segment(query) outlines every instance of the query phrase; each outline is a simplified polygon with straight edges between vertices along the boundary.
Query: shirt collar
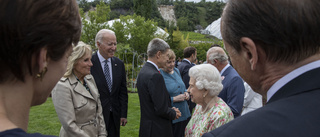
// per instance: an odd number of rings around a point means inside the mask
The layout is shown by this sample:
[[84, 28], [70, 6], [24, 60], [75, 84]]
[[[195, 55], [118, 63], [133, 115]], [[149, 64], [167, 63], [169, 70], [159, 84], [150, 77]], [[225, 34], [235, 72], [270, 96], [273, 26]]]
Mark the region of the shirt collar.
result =
[[188, 64], [192, 64], [191, 63], [188, 59], [184, 58], [183, 60], [185, 60], [190, 63]]
[[159, 72], [159, 69], [157, 65], [151, 61], [149, 60], [146, 61], [154, 65]]
[[221, 70], [220, 75], [222, 75], [226, 69], [231, 65], [229, 64], [228, 64]]
[[[97, 52], [100, 63], [103, 64], [105, 61], [106, 60], [100, 53], [99, 50]], [[106, 59], [108, 60], [108, 62], [111, 62], [111, 58]]]
[[306, 72], [316, 68], [319, 68], [320, 66], [320, 60], [316, 61], [315, 61], [300, 67], [292, 71], [284, 76], [271, 86], [271, 87], [267, 92], [267, 101], [269, 101], [272, 96], [281, 88], [289, 82], [295, 78]]

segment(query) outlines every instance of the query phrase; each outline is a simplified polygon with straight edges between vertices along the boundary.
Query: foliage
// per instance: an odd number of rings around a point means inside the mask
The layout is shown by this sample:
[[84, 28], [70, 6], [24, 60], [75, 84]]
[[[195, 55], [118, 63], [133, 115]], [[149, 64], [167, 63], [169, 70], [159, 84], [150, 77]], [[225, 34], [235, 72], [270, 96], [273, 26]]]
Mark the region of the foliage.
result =
[[157, 6], [156, 0], [133, 0], [133, 5], [134, 13], [137, 15], [139, 15], [147, 19], [152, 19], [156, 21], [160, 26], [164, 26], [165, 24], [165, 23], [160, 13], [157, 9], [158, 9], [158, 4]]
[[122, 15], [126, 16], [127, 15], [132, 15], [134, 13], [143, 17], [147, 19], [152, 19], [157, 22], [159, 27], [167, 27], [166, 23], [160, 14], [159, 10], [154, 10], [160, 5], [173, 5], [175, 6], [174, 10], [177, 21], [179, 20], [180, 24], [178, 24], [180, 30], [187, 31], [193, 31], [197, 25], [201, 25], [204, 29], [209, 24], [216, 20], [221, 16], [225, 3], [221, 1], [207, 2], [204, 0], [200, 0], [202, 1], [198, 3], [190, 2], [185, 2], [185, 0], [95, 0], [91, 2], [87, 2], [87, 0], [78, 0], [80, 9], [81, 7], [85, 13], [91, 8], [95, 6], [102, 2], [107, 3], [110, 5], [111, 10], [109, 14], [110, 19], [117, 19]]
[[116, 21], [111, 28], [111, 29], [115, 31], [117, 36], [117, 40], [130, 45], [131, 48], [139, 54], [144, 53], [147, 51], [147, 46], [150, 40], [151, 40], [156, 37], [155, 33], [157, 29], [157, 23], [152, 20], [145, 20], [145, 18], [134, 14], [135, 15], [122, 16], [121, 15], [120, 20], [117, 24]]
[[133, 0], [109, 0], [110, 8], [113, 9], [131, 9], [133, 6]]
[[[48, 99], [44, 104], [37, 106], [31, 108], [30, 113], [28, 132], [29, 133], [40, 133], [46, 135], [50, 135], [59, 136], [59, 134], [61, 126], [60, 122], [54, 108], [51, 97], [50, 99], [49, 97]], [[138, 95], [137, 93], [129, 93], [128, 96], [128, 113], [127, 120], [128, 122], [126, 126], [121, 126], [120, 131], [120, 137], [137, 137], [139, 133], [140, 119], [140, 105]]]
[[160, 5], [173, 5], [173, 2], [176, 0], [157, 0], [157, 4]]
[[180, 18], [182, 18], [182, 21], [186, 21], [188, 27], [183, 26], [179, 26], [180, 25], [178, 22], [178, 25], [181, 29], [181, 30], [190, 31], [194, 30], [196, 24], [199, 24], [199, 19], [198, 21], [199, 13], [199, 12], [197, 8], [196, 3], [190, 2], [176, 2], [174, 3], [175, 7], [174, 9], [175, 11], [175, 15], [179, 23]]
[[87, 0], [79, 0], [79, 8], [83, 9], [84, 12], [86, 12], [90, 10], [91, 5], [88, 1], [87, 3]]
[[[175, 53], [177, 58], [178, 57], [183, 57], [183, 50], [184, 48], [189, 46], [189, 37], [187, 33], [186, 37], [187, 38], [185, 38], [183, 33], [179, 31], [179, 28], [176, 28], [176, 30], [171, 30], [173, 31], [167, 33], [169, 33], [169, 38], [171, 38], [167, 40], [167, 42], [170, 46], [170, 47]], [[167, 31], [167, 29], [165, 30]]]
[[223, 2], [215, 1], [213, 2], [206, 2], [203, 6], [206, 10], [206, 11], [205, 15], [206, 14], [205, 18], [206, 22], [211, 23], [221, 17], [222, 12], [225, 5], [225, 3]]
[[153, 0], [134, 0], [133, 3], [134, 3], [134, 7], [133, 8], [136, 15], [139, 15], [144, 17], [148, 19], [151, 17], [152, 3], [155, 1]]
[[[198, 18], [200, 27], [201, 26], [208, 26], [208, 22], [205, 20], [206, 16], [206, 12], [207, 12], [205, 8], [203, 7], [197, 7], [199, 13]], [[193, 29], [198, 29], [196, 27]], [[210, 22], [209, 22], [210, 24], [212, 23]]]
[[183, 30], [188, 30], [189, 29], [189, 25], [188, 22], [189, 22], [187, 17], [180, 17], [177, 21], [177, 27], [178, 25], [180, 29]]
[[187, 36], [189, 33], [189, 40], [192, 41], [216, 41], [212, 38], [208, 38], [207, 35], [202, 34], [190, 31], [181, 31], [184, 36]]
[[207, 50], [211, 47], [212, 43], [200, 43], [198, 44], [193, 44], [189, 45], [192, 46], [196, 48], [197, 50], [197, 57], [198, 61], [206, 61], [206, 54]]
[[95, 11], [89, 11], [88, 14], [89, 20], [87, 20], [83, 11], [84, 10], [80, 10], [81, 17], [83, 28], [82, 27], [81, 37], [81, 41], [82, 41], [90, 45], [91, 45], [92, 49], [96, 49], [95, 44], [95, 37], [98, 31], [105, 28], [108, 28], [108, 25], [104, 23], [109, 20], [110, 16], [109, 17], [110, 7], [105, 4], [105, 3], [101, 1], [100, 4], [98, 4]]
[[[212, 22], [220, 17], [222, 13], [223, 8], [225, 5], [225, 3], [220, 1], [211, 2], [207, 2], [203, 1], [198, 3], [178, 1], [174, 3], [175, 7], [174, 9], [175, 11], [175, 15], [178, 20], [178, 25], [182, 31], [192, 31], [194, 30], [196, 25], [200, 25], [205, 28], [208, 24], [212, 23]], [[188, 27], [182, 26], [181, 27], [181, 23], [183, 25], [187, 24]], [[180, 20], [180, 25], [179, 23]]]

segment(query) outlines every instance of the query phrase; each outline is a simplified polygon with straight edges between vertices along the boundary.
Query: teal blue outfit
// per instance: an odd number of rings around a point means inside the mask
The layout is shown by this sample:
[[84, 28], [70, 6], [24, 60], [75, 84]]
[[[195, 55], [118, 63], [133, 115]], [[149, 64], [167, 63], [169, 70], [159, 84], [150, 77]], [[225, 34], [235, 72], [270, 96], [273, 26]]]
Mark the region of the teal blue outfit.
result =
[[172, 121], [173, 124], [176, 124], [175, 123], [187, 120], [191, 115], [189, 109], [188, 105], [186, 100], [181, 102], [174, 102], [173, 104], [173, 97], [174, 97], [180, 94], [185, 94], [183, 93], [187, 91], [186, 90], [184, 82], [182, 80], [179, 70], [176, 68], [174, 68], [174, 72], [173, 74], [169, 74], [161, 69], [160, 70], [161, 73], [164, 79], [166, 87], [171, 99], [171, 103], [173, 107], [175, 107], [179, 109], [181, 113], [181, 117], [178, 119]]

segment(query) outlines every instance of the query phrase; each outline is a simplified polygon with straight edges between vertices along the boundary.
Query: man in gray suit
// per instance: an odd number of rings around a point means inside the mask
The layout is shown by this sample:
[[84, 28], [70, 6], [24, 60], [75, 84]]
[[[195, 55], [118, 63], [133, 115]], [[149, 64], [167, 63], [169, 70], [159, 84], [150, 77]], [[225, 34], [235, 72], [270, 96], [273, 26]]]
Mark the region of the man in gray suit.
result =
[[171, 106], [171, 102], [169, 94], [165, 85], [165, 81], [160, 73], [159, 68], [163, 68], [169, 59], [167, 52], [170, 47], [165, 41], [161, 39], [155, 38], [149, 42], [147, 50], [148, 59], [147, 61], [140, 71], [137, 81], [137, 86], [140, 102], [141, 118], [140, 122], [139, 137], [173, 137], [172, 126], [172, 120], [179, 118], [181, 115], [180, 111], [176, 108]]

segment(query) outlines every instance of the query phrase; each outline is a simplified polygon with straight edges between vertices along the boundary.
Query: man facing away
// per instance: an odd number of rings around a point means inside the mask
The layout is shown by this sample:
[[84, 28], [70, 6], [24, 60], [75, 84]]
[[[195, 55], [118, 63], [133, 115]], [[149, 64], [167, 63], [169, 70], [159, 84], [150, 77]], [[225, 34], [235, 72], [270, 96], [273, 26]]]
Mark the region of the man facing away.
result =
[[[191, 47], [186, 47], [183, 52], [184, 56], [184, 58], [178, 66], [179, 71], [181, 75], [183, 81], [187, 90], [189, 87], [189, 82], [190, 78], [188, 72], [189, 74], [189, 70], [193, 65], [194, 67], [193, 61], [194, 63], [197, 58], [197, 52], [196, 48], [189, 46]], [[188, 100], [189, 110], [191, 114], [196, 105], [195, 103], [191, 102], [191, 100]]]
[[144, 66], [141, 69], [137, 79], [137, 86], [140, 102], [141, 117], [140, 122], [139, 137], [173, 137], [172, 126], [172, 120], [179, 118], [181, 115], [180, 111], [176, 108], [171, 106], [171, 102], [169, 94], [165, 85], [165, 81], [160, 73], [159, 68], [163, 68], [169, 59], [167, 52], [170, 47], [165, 41], [161, 39], [155, 38], [148, 43], [147, 53], [148, 59]]
[[208, 133], [203, 135], [203, 137], [229, 137], [233, 136], [242, 137], [320, 137], [320, 108], [319, 110], [320, 102], [320, 42], [320, 1], [316, 0], [267, 0], [263, 1], [259, 0], [229, 0], [223, 12], [221, 22], [221, 31], [225, 47], [229, 54], [234, 67], [240, 75], [251, 87], [256, 92], [268, 99], [266, 105], [240, 117]]
[[245, 91], [244, 84], [242, 79], [236, 71], [228, 62], [228, 57], [224, 50], [220, 47], [211, 47], [207, 52], [207, 63], [208, 63], [216, 67], [219, 71], [223, 79], [222, 81], [223, 87], [222, 91], [220, 92], [218, 96], [224, 100], [228, 105], [232, 111], [234, 116], [234, 118], [236, 118], [241, 115], [242, 107], [243, 107], [244, 95]]
[[117, 44], [116, 37], [115, 33], [113, 31], [106, 29], [101, 29], [97, 34], [95, 39], [95, 43], [99, 50], [92, 56], [92, 61], [93, 65], [91, 68], [91, 73], [93, 76], [100, 94], [100, 98], [103, 109], [103, 114], [108, 134], [108, 136], [113, 137], [120, 137], [120, 125], [125, 126], [127, 122], [128, 97], [126, 83], [126, 76], [124, 63], [118, 58], [114, 56], [116, 49]]

